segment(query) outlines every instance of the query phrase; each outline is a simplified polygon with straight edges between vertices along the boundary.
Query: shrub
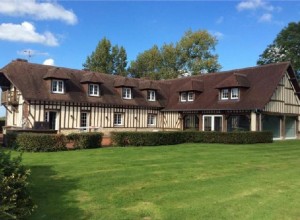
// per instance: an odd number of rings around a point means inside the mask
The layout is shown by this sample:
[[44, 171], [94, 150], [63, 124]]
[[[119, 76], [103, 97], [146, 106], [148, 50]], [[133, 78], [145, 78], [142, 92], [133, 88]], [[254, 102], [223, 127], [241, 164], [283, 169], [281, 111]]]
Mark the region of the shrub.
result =
[[16, 143], [17, 133], [15, 132], [10, 132], [6, 134], [5, 133], [4, 140], [4, 145], [9, 148], [14, 149], [16, 149]]
[[20, 164], [21, 160], [20, 156], [11, 160], [10, 155], [0, 151], [0, 219], [22, 219], [32, 213], [35, 207], [31, 198], [27, 187], [28, 185], [27, 179], [29, 175], [30, 171]]
[[74, 141], [74, 148], [77, 149], [82, 149], [97, 148], [101, 147], [101, 143], [103, 135], [102, 133], [98, 132], [93, 132], [89, 133], [73, 133], [68, 135], [67, 138], [68, 140], [73, 141]]
[[59, 151], [66, 150], [66, 138], [64, 135], [50, 134], [25, 133], [19, 133], [16, 138], [16, 142], [17, 150], [25, 151], [40, 152]]
[[129, 145], [134, 146], [149, 146], [166, 145], [170, 145], [184, 143], [213, 143], [236, 144], [242, 144], [265, 143], [269, 143], [273, 141], [271, 132], [233, 132], [229, 133], [225, 132], [210, 132], [188, 131], [180, 131], [176, 132], [112, 132], [112, 139], [114, 144], [120, 146], [125, 146]]

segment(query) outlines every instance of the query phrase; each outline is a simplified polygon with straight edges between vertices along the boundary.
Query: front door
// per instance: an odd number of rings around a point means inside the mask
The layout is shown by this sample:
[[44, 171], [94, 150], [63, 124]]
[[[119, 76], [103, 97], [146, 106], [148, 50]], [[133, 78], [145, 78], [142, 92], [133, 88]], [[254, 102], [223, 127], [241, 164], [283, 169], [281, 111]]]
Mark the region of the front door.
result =
[[57, 112], [52, 111], [49, 111], [45, 112], [45, 121], [49, 123], [49, 129], [54, 130], [56, 130], [56, 120]]
[[222, 117], [221, 115], [204, 115], [203, 118], [203, 125], [204, 131], [217, 131], [221, 132], [223, 128]]

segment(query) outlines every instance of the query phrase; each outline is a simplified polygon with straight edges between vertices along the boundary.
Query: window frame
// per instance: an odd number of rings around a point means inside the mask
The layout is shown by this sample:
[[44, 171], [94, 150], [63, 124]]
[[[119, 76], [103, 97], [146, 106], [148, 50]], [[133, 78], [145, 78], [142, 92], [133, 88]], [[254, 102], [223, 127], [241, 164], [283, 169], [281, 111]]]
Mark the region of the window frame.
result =
[[[88, 84], [88, 92], [89, 96], [99, 97], [100, 95], [100, 89], [99, 84]], [[96, 89], [96, 93], [95, 91]]]
[[122, 113], [114, 113], [114, 117], [113, 120], [114, 126], [124, 126], [124, 119], [123, 121], [124, 114]]
[[[239, 99], [239, 88], [232, 88], [230, 94], [232, 95], [229, 97], [232, 97], [230, 98], [234, 100]], [[236, 91], [236, 94], [234, 94], [234, 91]], [[232, 96], [235, 95], [237, 96]]]
[[[65, 89], [64, 80], [52, 79], [51, 82], [51, 92], [57, 94], [63, 94], [65, 93]], [[60, 87], [60, 83], [61, 85], [61, 90]]]
[[122, 87], [122, 98], [125, 99], [132, 99], [132, 88], [128, 87]]
[[[221, 89], [220, 94], [220, 99], [223, 100], [228, 100], [229, 98], [229, 89]], [[224, 95], [227, 94], [227, 97]]]
[[82, 131], [87, 131], [89, 126], [89, 113], [87, 112], [80, 112], [80, 127]]
[[180, 95], [180, 102], [187, 102], [188, 97], [186, 92], [181, 92]]
[[147, 121], [148, 128], [149, 127], [155, 127], [157, 123], [157, 115], [155, 114], [148, 114]]
[[[195, 95], [195, 93], [193, 92], [188, 92], [187, 95], [187, 101], [190, 102], [194, 101]], [[191, 98], [190, 100], [190, 96], [191, 94]]]
[[156, 101], [156, 91], [154, 90], [147, 90], [147, 100], [150, 101]]

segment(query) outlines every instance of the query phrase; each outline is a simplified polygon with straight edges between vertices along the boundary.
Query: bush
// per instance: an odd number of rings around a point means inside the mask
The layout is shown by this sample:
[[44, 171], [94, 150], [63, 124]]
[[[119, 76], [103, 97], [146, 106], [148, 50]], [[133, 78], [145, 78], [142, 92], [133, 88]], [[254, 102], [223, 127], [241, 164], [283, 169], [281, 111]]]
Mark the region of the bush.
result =
[[16, 142], [17, 150], [23, 151], [42, 152], [59, 151], [66, 150], [66, 141], [67, 141], [65, 136], [60, 134], [59, 135], [55, 134], [47, 134], [27, 133], [19, 133], [16, 138]]
[[99, 132], [92, 132], [90, 133], [73, 133], [68, 135], [67, 138], [69, 141], [73, 141], [74, 143], [74, 148], [77, 149], [82, 149], [97, 148], [101, 147], [101, 145], [103, 134]]
[[0, 219], [22, 219], [32, 213], [35, 207], [31, 198], [27, 187], [28, 185], [27, 179], [29, 175], [30, 171], [20, 164], [21, 160], [20, 156], [11, 160], [10, 154], [6, 154], [2, 151], [0, 151]]
[[229, 133], [225, 132], [210, 132], [188, 131], [179, 131], [177, 132], [112, 132], [112, 139], [114, 144], [120, 146], [129, 146], [127, 145], [136, 146], [149, 146], [166, 145], [170, 145], [184, 143], [213, 143], [236, 144], [242, 144], [265, 143], [272, 143], [272, 132], [233, 132]]
[[16, 149], [16, 143], [17, 133], [15, 132], [10, 132], [6, 134], [5, 133], [4, 140], [4, 145], [9, 148], [12, 149]]

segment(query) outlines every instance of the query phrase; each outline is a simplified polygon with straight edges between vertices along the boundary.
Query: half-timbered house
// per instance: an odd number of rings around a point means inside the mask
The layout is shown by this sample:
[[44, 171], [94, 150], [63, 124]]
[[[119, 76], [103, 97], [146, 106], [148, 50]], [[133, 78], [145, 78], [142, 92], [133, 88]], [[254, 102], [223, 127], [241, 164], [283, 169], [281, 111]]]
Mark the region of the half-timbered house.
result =
[[30, 63], [25, 60], [17, 60], [11, 62], [0, 70], [0, 84], [2, 91], [1, 103], [6, 109], [6, 129], [51, 129], [63, 133], [67, 133], [83, 131], [100, 131], [108, 135], [112, 131], [153, 131], [193, 129], [203, 131], [219, 131], [228, 132], [238, 130], [245, 130], [256, 131], [271, 130], [275, 139], [298, 138], [300, 129], [300, 88], [291, 65], [287, 62], [222, 72], [168, 80], [157, 81], [153, 80], [130, 78], [99, 73]]

